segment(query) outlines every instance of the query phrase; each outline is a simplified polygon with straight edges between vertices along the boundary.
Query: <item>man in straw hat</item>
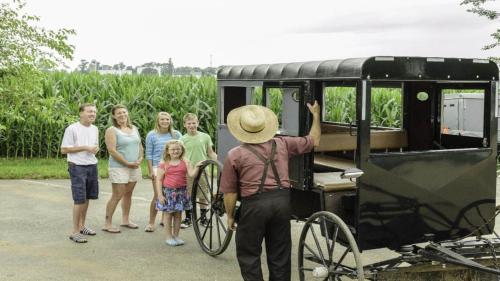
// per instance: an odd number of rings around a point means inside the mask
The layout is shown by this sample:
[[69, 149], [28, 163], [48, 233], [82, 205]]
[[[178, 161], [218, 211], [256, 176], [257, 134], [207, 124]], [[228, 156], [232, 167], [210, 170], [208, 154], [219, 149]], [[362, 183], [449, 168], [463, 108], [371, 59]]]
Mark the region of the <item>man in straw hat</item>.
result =
[[276, 115], [269, 109], [263, 106], [249, 105], [234, 109], [228, 114], [227, 121], [228, 128], [232, 135], [243, 144], [229, 151], [225, 160], [221, 180], [221, 190], [224, 194], [224, 202], [228, 217], [228, 224], [232, 231], [236, 229], [235, 219], [233, 215], [239, 192], [241, 203], [236, 235], [236, 245], [237, 257], [242, 275], [244, 280], [263, 280], [260, 257], [262, 249], [262, 242], [265, 238], [266, 251], [269, 274], [269, 280], [290, 280], [291, 262], [291, 245], [290, 222], [291, 217], [290, 194], [290, 184], [288, 172], [288, 162], [291, 157], [312, 151], [313, 146], [318, 146], [321, 137], [320, 120], [320, 109], [316, 100], [314, 105], [306, 104], [313, 116], [313, 122], [309, 134], [304, 137], [274, 137], [279, 125]]

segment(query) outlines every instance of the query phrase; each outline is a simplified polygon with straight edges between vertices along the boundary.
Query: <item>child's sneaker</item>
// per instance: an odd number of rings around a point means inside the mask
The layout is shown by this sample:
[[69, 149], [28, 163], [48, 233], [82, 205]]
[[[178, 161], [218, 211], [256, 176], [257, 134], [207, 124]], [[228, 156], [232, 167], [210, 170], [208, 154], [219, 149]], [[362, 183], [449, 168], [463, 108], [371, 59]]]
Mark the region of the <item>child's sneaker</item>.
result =
[[187, 218], [185, 218], [181, 223], [180, 227], [182, 228], [180, 229], [184, 229], [190, 227], [192, 224], [191, 219]]
[[177, 241], [175, 240], [177, 239], [172, 238], [170, 239], [165, 240], [165, 243], [170, 246], [175, 246], [179, 245]]
[[174, 238], [177, 243], [177, 245], [180, 245], [178, 246], [183, 245], [185, 244], [185, 241], [177, 237], [175, 238]]

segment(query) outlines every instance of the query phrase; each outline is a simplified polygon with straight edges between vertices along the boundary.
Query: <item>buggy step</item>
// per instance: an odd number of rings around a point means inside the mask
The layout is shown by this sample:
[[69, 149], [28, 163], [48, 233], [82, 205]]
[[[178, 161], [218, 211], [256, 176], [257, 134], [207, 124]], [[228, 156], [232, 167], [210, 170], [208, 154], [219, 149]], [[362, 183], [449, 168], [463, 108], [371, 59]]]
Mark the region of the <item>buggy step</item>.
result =
[[315, 187], [328, 191], [352, 190], [356, 189], [356, 182], [348, 179], [340, 179], [341, 172], [329, 172], [327, 173], [314, 173], [314, 183]]

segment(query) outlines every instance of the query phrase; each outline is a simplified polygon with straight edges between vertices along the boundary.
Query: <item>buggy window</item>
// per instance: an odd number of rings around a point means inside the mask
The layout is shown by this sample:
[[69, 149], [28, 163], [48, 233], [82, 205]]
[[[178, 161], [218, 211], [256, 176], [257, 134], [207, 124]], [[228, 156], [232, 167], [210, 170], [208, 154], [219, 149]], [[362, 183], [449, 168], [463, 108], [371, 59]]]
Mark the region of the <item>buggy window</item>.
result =
[[407, 134], [403, 127], [402, 112], [403, 114], [403, 96], [402, 83], [393, 83], [383, 82], [383, 84], [374, 83], [371, 88], [370, 111], [370, 149], [371, 153], [396, 151], [398, 152], [407, 147]]
[[355, 125], [356, 113], [356, 88], [348, 86], [328, 86], [323, 88], [323, 100], [322, 121], [332, 123], [344, 124], [346, 125], [350, 124]]
[[485, 89], [449, 89], [443, 88], [441, 91], [441, 114], [440, 143], [442, 147], [451, 149], [456, 148], [470, 148], [483, 147], [488, 145], [488, 136], [485, 136], [485, 111], [489, 105], [485, 103]]
[[220, 111], [220, 117], [221, 123], [226, 124], [227, 118], [228, 113], [233, 109], [242, 106], [246, 105], [246, 96], [247, 88], [243, 87], [225, 87], [222, 89], [223, 93], [222, 98], [220, 102], [221, 104], [220, 108], [224, 109]]
[[458, 90], [444, 89], [442, 92], [442, 114], [441, 133], [443, 134], [478, 137], [483, 137], [484, 125], [484, 91], [480, 90]]
[[297, 87], [285, 87], [281, 88], [277, 87], [270, 87], [266, 89], [266, 97], [265, 106], [272, 110], [277, 116], [279, 123], [279, 134], [291, 136], [299, 136], [299, 95], [300, 89]]
[[270, 108], [276, 115], [278, 118], [280, 128], [282, 127], [282, 123], [283, 101], [283, 95], [284, 89], [280, 88], [267, 88], [266, 107]]
[[376, 127], [398, 128], [398, 129], [402, 128], [402, 91], [401, 87], [396, 88], [378, 87], [372, 87], [371, 94], [371, 126]]
[[262, 105], [262, 87], [252, 87], [251, 90], [251, 104], [258, 105]]
[[265, 105], [262, 97], [263, 87], [253, 87], [251, 91], [251, 104], [264, 105], [273, 111], [277, 116], [279, 124], [279, 134], [294, 136], [299, 136], [299, 88], [293, 87], [280, 88], [278, 87], [266, 87], [266, 94]]
[[464, 84], [450, 84], [422, 81], [404, 82], [400, 88], [384, 88], [374, 83], [371, 89], [371, 112], [370, 149], [371, 153], [410, 151], [441, 150], [463, 148], [481, 148], [489, 145], [489, 136], [485, 136], [486, 129], [484, 125], [485, 115], [489, 116], [489, 104], [485, 106], [485, 88], [463, 88]]

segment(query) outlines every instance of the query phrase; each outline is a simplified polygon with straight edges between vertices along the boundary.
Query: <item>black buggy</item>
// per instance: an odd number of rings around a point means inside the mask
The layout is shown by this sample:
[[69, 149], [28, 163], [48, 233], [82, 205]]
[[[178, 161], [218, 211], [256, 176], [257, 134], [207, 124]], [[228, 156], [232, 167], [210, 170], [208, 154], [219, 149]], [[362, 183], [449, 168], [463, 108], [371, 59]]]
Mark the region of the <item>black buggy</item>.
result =
[[[475, 263], [472, 258], [496, 257], [500, 239], [482, 236], [494, 233], [495, 216], [498, 97], [498, 66], [489, 60], [470, 59], [410, 57], [371, 57], [363, 58], [295, 63], [222, 67], [218, 72], [217, 121], [218, 156], [223, 160], [228, 151], [239, 144], [226, 127], [226, 117], [230, 110], [248, 104], [259, 104], [270, 107], [277, 113], [280, 123], [278, 135], [299, 136], [307, 135], [312, 121], [305, 103], [318, 100], [322, 109], [322, 136], [320, 145], [314, 152], [290, 159], [293, 219], [305, 221], [298, 247], [298, 267], [300, 280], [375, 279], [378, 272], [430, 261], [461, 265], [499, 275], [500, 270]], [[227, 229], [223, 198], [218, 188], [222, 169], [219, 162], [209, 160], [204, 162], [195, 180], [192, 197], [194, 208], [193, 217], [195, 234], [204, 252], [217, 256], [226, 250], [233, 232]], [[481, 92], [484, 96], [483, 123], [482, 135], [478, 136], [465, 136], [450, 134], [442, 128], [444, 96], [462, 90]], [[362, 264], [360, 251], [387, 248], [394, 251], [395, 257], [372, 264]], [[390, 107], [400, 108], [390, 127], [374, 117]], [[199, 208], [208, 206], [208, 223], [201, 224]], [[388, 91], [393, 95], [376, 109], [375, 100], [387, 98]], [[208, 182], [208, 190], [199, 187], [201, 181]]]

